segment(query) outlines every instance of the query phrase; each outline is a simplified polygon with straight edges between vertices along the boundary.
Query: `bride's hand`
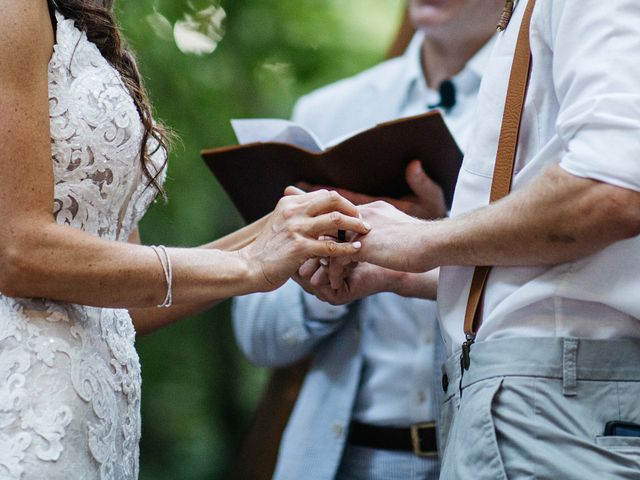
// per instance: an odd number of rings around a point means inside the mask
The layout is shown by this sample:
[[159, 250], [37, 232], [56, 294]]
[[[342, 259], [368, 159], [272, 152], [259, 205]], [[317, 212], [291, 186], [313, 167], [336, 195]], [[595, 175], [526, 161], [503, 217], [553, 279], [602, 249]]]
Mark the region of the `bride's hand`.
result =
[[347, 257], [355, 255], [360, 247], [360, 241], [340, 243], [333, 239], [321, 238], [326, 236], [335, 237], [339, 229], [363, 235], [369, 233], [370, 227], [359, 218], [357, 207], [336, 193], [325, 190], [306, 193], [294, 187], [289, 187], [255, 240], [239, 252], [257, 276], [260, 290], [271, 290], [279, 287], [294, 274], [302, 264], [310, 258], [321, 257]]

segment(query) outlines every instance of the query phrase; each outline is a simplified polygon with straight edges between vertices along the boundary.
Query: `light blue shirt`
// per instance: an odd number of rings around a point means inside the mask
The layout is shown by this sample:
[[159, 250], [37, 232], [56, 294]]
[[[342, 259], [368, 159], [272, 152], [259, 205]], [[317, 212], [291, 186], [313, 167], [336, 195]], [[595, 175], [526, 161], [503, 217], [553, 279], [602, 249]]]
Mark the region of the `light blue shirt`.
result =
[[[372, 424], [405, 426], [434, 419], [433, 396], [430, 387], [439, 371], [434, 364], [434, 342], [441, 340], [434, 335], [437, 312], [435, 302], [419, 299], [409, 299], [389, 293], [382, 293], [363, 300], [359, 316], [362, 335], [360, 348], [363, 359], [363, 373], [352, 416], [362, 422]], [[470, 134], [477, 92], [480, 84], [483, 64], [490, 54], [490, 43], [468, 62], [465, 68], [452, 79], [456, 90], [456, 107], [443, 113], [448, 126], [463, 149]], [[440, 99], [439, 92], [427, 86], [422, 66], [422, 50], [423, 36], [417, 33], [404, 55], [405, 73], [395, 87], [403, 96], [394, 117], [399, 118], [423, 113], [428, 110], [428, 105], [438, 104]], [[311, 317], [327, 321], [341, 318], [346, 312], [346, 307], [336, 307], [321, 301], [310, 295], [304, 294], [305, 307]]]
[[[234, 326], [239, 345], [251, 361], [260, 366], [285, 366], [312, 354], [313, 361], [284, 435], [274, 479], [332, 479], [340, 463], [349, 423], [353, 418], [373, 424], [404, 426], [437, 418], [436, 386], [440, 383], [440, 369], [435, 360], [440, 349], [440, 337], [437, 327], [435, 302], [405, 298], [389, 293], [378, 294], [348, 306], [334, 307], [307, 294], [291, 280], [276, 292], [239, 297], [234, 304]], [[439, 103], [439, 94], [426, 86], [422, 71], [421, 56], [422, 34], [418, 33], [403, 56], [383, 63], [356, 76], [325, 87], [301, 99], [296, 106], [293, 119], [315, 133], [323, 143], [389, 120], [425, 112], [429, 105]], [[484, 59], [489, 54], [486, 46], [452, 80], [458, 92], [456, 106], [445, 114], [445, 120], [462, 149], [466, 146]]]

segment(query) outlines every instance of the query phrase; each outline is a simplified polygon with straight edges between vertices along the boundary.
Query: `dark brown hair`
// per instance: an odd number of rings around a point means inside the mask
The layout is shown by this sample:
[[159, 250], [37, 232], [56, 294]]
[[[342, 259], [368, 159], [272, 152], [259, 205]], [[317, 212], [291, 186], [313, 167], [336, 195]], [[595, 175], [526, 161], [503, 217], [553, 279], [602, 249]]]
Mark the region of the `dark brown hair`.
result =
[[[77, 28], [85, 32], [89, 40], [96, 45], [101, 53], [120, 75], [134, 102], [143, 125], [143, 135], [140, 151], [140, 159], [143, 171], [149, 182], [158, 192], [164, 196], [164, 190], [158, 180], [162, 168], [158, 170], [151, 168], [151, 156], [159, 149], [163, 149], [168, 152], [169, 142], [169, 134], [165, 127], [153, 120], [152, 111], [135, 58], [131, 51], [125, 46], [112, 10], [114, 0], [48, 0], [50, 6], [58, 11], [66, 18], [74, 21]], [[156, 139], [156, 146], [150, 151], [148, 144], [150, 138]]]

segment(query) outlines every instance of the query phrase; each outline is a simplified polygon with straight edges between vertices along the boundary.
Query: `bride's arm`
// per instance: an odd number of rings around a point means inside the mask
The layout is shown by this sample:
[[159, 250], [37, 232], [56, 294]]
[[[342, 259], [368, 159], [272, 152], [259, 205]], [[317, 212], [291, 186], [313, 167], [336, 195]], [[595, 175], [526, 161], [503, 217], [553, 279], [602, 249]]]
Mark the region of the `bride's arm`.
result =
[[[124, 308], [149, 307], [162, 303], [168, 290], [160, 263], [153, 250], [148, 247], [104, 240], [70, 227], [56, 224], [53, 217], [54, 181], [51, 156], [47, 67], [52, 50], [53, 38], [46, 3], [40, 0], [0, 0], [0, 103], [0, 291], [6, 295], [20, 297], [42, 297], [87, 305]], [[276, 288], [307, 257], [332, 253], [351, 254], [356, 252], [354, 245], [316, 241], [317, 236], [337, 228], [366, 231], [361, 221], [354, 218], [358, 211], [346, 201], [324, 192], [321, 196], [302, 195], [284, 199], [256, 241], [239, 251], [230, 252], [213, 249], [168, 248], [173, 266], [173, 296], [175, 304], [200, 303], [245, 293]]]
[[262, 230], [268, 223], [272, 216], [272, 212], [258, 220], [248, 225], [214, 241], [208, 244], [203, 246], [203, 248], [224, 250], [229, 251], [239, 250], [248, 246], [255, 240]]
[[[212, 298], [209, 302], [193, 303], [181, 305], [175, 305], [169, 308], [156, 307], [146, 308], [133, 308], [129, 310], [135, 326], [137, 335], [146, 335], [174, 322], [209, 309], [225, 298]], [[204, 246], [204, 248], [232, 251], [241, 249], [249, 245], [258, 235], [272, 214], [269, 215], [243, 228], [229, 234]], [[129, 239], [130, 243], [140, 245], [140, 232], [136, 229]]]

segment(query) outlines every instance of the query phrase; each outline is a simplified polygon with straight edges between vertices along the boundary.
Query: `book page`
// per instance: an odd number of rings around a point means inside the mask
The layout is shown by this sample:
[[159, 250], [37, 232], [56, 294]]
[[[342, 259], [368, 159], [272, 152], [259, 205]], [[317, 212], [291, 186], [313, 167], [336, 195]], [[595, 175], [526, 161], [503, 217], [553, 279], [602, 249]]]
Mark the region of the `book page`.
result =
[[279, 119], [233, 119], [231, 123], [239, 144], [260, 143], [272, 142], [283, 143], [294, 145], [314, 153], [319, 153], [324, 151], [324, 147], [314, 134], [300, 125], [287, 120]]
[[340, 144], [348, 139], [357, 135], [367, 130], [368, 129], [364, 128], [362, 129], [350, 132], [346, 134], [341, 135], [329, 141], [325, 146], [325, 150], [333, 147]]

